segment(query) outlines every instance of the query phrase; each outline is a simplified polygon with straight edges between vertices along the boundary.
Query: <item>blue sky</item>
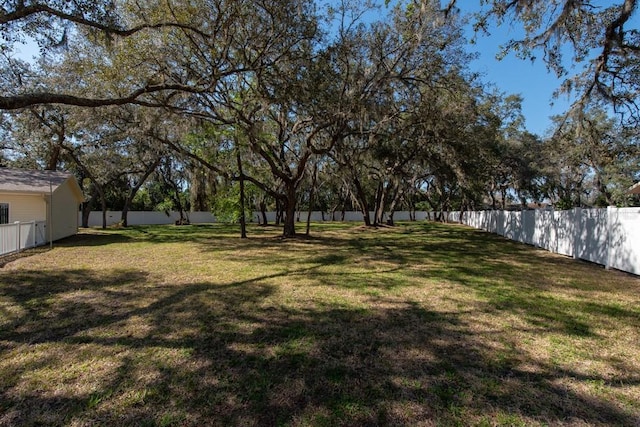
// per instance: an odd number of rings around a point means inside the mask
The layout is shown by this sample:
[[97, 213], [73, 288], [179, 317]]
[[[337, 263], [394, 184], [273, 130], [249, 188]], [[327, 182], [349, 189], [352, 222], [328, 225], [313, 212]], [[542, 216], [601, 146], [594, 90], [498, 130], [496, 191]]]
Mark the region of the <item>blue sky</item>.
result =
[[546, 131], [551, 127], [550, 116], [561, 114], [568, 109], [570, 102], [566, 95], [553, 100], [553, 92], [560, 87], [562, 80], [557, 78], [553, 73], [548, 71], [543, 61], [539, 59], [533, 62], [520, 59], [511, 54], [500, 60], [495, 59], [500, 50], [500, 45], [514, 36], [507, 27], [492, 29], [491, 36], [478, 35], [476, 45], [469, 46], [469, 50], [479, 52], [479, 58], [470, 65], [471, 70], [483, 73], [483, 81], [495, 84], [498, 89], [508, 94], [519, 94], [523, 97], [522, 108], [527, 130], [540, 136], [544, 136]]
[[[572, 102], [566, 94], [554, 99], [553, 92], [559, 88], [563, 80], [556, 77], [553, 72], [549, 72], [541, 58], [542, 52], [538, 53], [539, 58], [534, 62], [517, 58], [514, 54], [510, 54], [501, 60], [497, 60], [496, 56], [500, 51], [500, 45], [511, 39], [521, 39], [524, 33], [521, 23], [515, 22], [489, 28], [490, 35], [478, 35], [476, 46], [469, 45], [469, 51], [479, 52], [479, 59], [470, 64], [472, 70], [484, 73], [484, 81], [493, 83], [502, 91], [508, 94], [520, 94], [523, 98], [522, 111], [526, 121], [526, 128], [531, 132], [543, 137], [551, 127], [550, 116], [561, 114], [567, 111]], [[477, 3], [470, 0], [459, 0], [457, 4], [463, 12], [472, 11], [477, 11], [479, 7]], [[640, 25], [639, 11], [637, 9], [627, 26], [627, 30], [632, 27], [638, 29]], [[582, 71], [582, 65], [578, 65], [573, 68], [568, 64], [569, 77]], [[591, 3], [597, 6], [610, 6], [613, 2], [609, 0], [596, 0]], [[571, 57], [571, 52], [567, 51], [564, 58], [568, 61]], [[473, 31], [469, 29], [467, 33], [468, 38], [473, 37]], [[618, 0], [614, 3], [622, 3]]]
[[[508, 94], [518, 94], [522, 96], [522, 112], [525, 118], [525, 125], [527, 130], [540, 136], [544, 136], [550, 130], [552, 122], [550, 117], [564, 113], [570, 107], [571, 101], [566, 94], [554, 99], [553, 94], [560, 86], [563, 80], [547, 69], [540, 52], [539, 58], [533, 61], [518, 58], [512, 52], [500, 60], [496, 59], [496, 55], [500, 52], [501, 46], [511, 39], [521, 39], [524, 35], [524, 30], [519, 22], [512, 23], [506, 22], [499, 26], [493, 25], [488, 29], [488, 34], [478, 33], [475, 38], [477, 44], [468, 46], [468, 50], [479, 54], [479, 58], [470, 64], [471, 70], [483, 73], [483, 81], [494, 84], [499, 90]], [[466, 0], [457, 2], [459, 6], [463, 8], [463, 12], [474, 12], [480, 9], [477, 4], [470, 7]], [[470, 24], [466, 29], [466, 37], [470, 39], [475, 35]], [[579, 70], [568, 70], [573, 73]], [[569, 52], [566, 58], [570, 58]]]

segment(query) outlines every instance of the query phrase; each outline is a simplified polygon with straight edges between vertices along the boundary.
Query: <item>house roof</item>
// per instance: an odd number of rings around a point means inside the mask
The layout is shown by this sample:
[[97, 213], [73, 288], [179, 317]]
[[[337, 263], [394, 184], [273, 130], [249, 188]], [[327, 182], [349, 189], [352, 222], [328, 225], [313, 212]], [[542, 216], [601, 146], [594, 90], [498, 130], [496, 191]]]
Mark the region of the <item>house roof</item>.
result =
[[44, 170], [32, 170], [9, 168], [0, 168], [0, 192], [11, 192], [30, 193], [47, 194], [50, 192], [54, 192], [63, 184], [68, 180], [71, 180], [71, 185], [79, 200], [83, 201], [82, 192], [74, 176], [71, 174], [64, 172]]
[[640, 182], [637, 183], [628, 189], [628, 193], [633, 194], [640, 194]]

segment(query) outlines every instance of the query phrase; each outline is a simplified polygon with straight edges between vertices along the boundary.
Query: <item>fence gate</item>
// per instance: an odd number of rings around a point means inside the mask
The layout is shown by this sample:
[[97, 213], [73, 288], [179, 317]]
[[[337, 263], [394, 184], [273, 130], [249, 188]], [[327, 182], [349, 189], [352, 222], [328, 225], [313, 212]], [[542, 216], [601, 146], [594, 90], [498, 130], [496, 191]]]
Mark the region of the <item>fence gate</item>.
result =
[[9, 224], [4, 224], [0, 225], [0, 255], [7, 254], [20, 251], [20, 250], [45, 244], [47, 242], [46, 233], [46, 222], [42, 221], [40, 222], [32, 221], [30, 222], [16, 222]]
[[48, 241], [47, 236], [46, 222], [44, 221], [39, 221], [35, 223], [35, 246], [45, 245]]

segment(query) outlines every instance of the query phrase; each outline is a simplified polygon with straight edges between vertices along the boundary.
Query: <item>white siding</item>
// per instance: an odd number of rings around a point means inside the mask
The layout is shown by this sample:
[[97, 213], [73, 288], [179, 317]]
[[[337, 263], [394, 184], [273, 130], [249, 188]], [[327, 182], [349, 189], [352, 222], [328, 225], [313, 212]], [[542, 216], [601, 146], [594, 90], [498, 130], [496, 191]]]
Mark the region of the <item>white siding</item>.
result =
[[6, 193], [0, 193], [0, 203], [9, 203], [9, 221], [10, 223], [18, 221], [22, 222], [37, 221], [45, 221], [47, 216], [46, 209], [46, 204], [43, 195], [38, 194], [30, 195], [25, 195]]
[[53, 194], [53, 203], [51, 208], [53, 216], [53, 227], [52, 232], [54, 241], [66, 237], [76, 234], [78, 230], [78, 216], [79, 204], [72, 190], [69, 179], [65, 183], [58, 187]]
[[[78, 215], [77, 215], [79, 204], [74, 193], [69, 181], [67, 181], [57, 188], [53, 195], [53, 203], [52, 207], [53, 221], [53, 240], [57, 240], [77, 233], [78, 227]], [[49, 194], [41, 194], [37, 193], [31, 194], [5, 193], [0, 193], [0, 203], [9, 203], [9, 223], [35, 221], [48, 223], [49, 211], [49, 207], [47, 202], [49, 198]], [[46, 231], [46, 239], [49, 240], [49, 228]]]

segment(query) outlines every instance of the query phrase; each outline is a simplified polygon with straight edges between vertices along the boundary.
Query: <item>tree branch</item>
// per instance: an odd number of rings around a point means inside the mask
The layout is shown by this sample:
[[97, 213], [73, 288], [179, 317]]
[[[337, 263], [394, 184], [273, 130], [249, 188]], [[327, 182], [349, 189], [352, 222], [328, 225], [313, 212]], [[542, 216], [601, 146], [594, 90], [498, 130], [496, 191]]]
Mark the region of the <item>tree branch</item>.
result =
[[136, 102], [139, 97], [146, 94], [168, 91], [178, 91], [192, 93], [200, 93], [204, 90], [202, 89], [180, 84], [161, 84], [159, 85], [148, 85], [142, 88], [138, 89], [123, 97], [109, 98], [91, 98], [69, 95], [48, 92], [6, 96], [0, 96], [0, 110], [15, 110], [41, 104], [59, 104], [84, 107], [100, 107], [114, 105], [123, 105]]
[[152, 24], [144, 24], [127, 29], [119, 28], [115, 25], [111, 25], [87, 18], [78, 14], [67, 13], [44, 4], [40, 3], [35, 3], [27, 6], [20, 4], [14, 11], [0, 14], [0, 24], [7, 24], [12, 22], [26, 19], [33, 15], [41, 14], [45, 14], [59, 18], [63, 20], [100, 30], [108, 34], [124, 37], [130, 36], [142, 30], [147, 29], [170, 27], [189, 30], [202, 36], [208, 38], [208, 34], [195, 27], [189, 25], [176, 22], [163, 22]]

